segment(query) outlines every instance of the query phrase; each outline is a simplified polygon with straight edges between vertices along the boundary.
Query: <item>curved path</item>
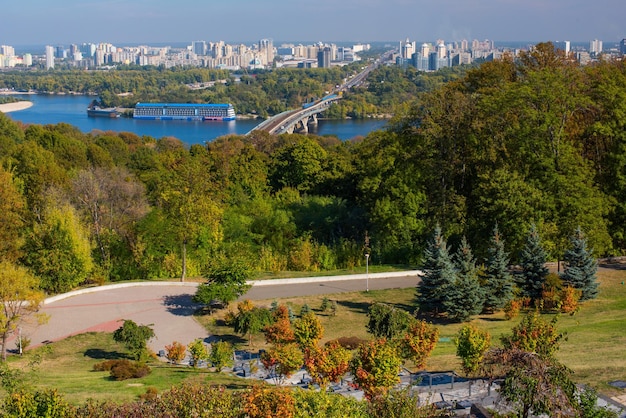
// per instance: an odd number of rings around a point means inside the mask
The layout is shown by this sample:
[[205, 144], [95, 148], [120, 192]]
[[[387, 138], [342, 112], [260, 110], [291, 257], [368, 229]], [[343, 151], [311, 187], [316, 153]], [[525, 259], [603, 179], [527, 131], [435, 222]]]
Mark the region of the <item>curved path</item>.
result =
[[[31, 347], [66, 338], [70, 336], [93, 331], [102, 331], [111, 332], [118, 328], [124, 319], [130, 319], [140, 324], [149, 324], [153, 327], [156, 337], [150, 341], [150, 347], [157, 352], [174, 341], [186, 344], [198, 338], [208, 338], [206, 330], [195, 321], [192, 315], [198, 305], [193, 304], [191, 299], [198, 283], [148, 282], [146, 283], [129, 283], [92, 288], [57, 296], [47, 299], [41, 311], [49, 315], [48, 323], [38, 327], [24, 325], [21, 334], [31, 339]], [[272, 280], [252, 282], [253, 287], [243, 298], [256, 300], [358, 291], [392, 288], [412, 288], [419, 282], [418, 272], [369, 274], [369, 279], [364, 275]]]

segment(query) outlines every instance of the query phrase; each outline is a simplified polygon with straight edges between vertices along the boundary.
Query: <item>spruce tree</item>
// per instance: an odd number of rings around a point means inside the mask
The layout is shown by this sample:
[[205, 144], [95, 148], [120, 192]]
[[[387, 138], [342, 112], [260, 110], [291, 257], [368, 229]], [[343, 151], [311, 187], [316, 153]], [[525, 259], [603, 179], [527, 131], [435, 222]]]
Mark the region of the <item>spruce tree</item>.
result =
[[452, 262], [446, 242], [441, 233], [441, 228], [437, 225], [433, 236], [424, 252], [424, 261], [422, 280], [418, 285], [416, 298], [421, 312], [431, 313], [436, 315], [445, 311], [444, 303], [449, 295], [456, 279], [456, 274], [454, 266]]
[[457, 277], [443, 304], [449, 318], [463, 322], [469, 320], [472, 315], [477, 315], [482, 311], [484, 299], [483, 291], [480, 286], [478, 278], [479, 270], [476, 265], [470, 246], [465, 237], [463, 237], [454, 257], [454, 262], [457, 272]]
[[582, 291], [581, 300], [587, 300], [595, 298], [598, 294], [597, 271], [597, 263], [592, 254], [592, 250], [587, 248], [587, 238], [579, 226], [570, 240], [571, 244], [571, 248], [566, 251], [564, 255], [565, 268], [564, 269], [563, 280], [571, 286]]
[[499, 232], [497, 224], [496, 224], [493, 231], [488, 250], [488, 256], [485, 267], [485, 279], [483, 289], [485, 299], [483, 308], [487, 311], [493, 311], [501, 309], [513, 298], [513, 294], [514, 284], [512, 275], [509, 272], [509, 260], [508, 255], [505, 251], [504, 241]]
[[544, 284], [549, 271], [545, 264], [547, 260], [547, 255], [540, 241], [540, 237], [535, 224], [532, 224], [525, 243], [520, 255], [520, 264], [522, 268], [521, 279], [519, 283], [520, 288], [524, 296], [530, 297], [533, 301], [537, 301], [541, 299]]

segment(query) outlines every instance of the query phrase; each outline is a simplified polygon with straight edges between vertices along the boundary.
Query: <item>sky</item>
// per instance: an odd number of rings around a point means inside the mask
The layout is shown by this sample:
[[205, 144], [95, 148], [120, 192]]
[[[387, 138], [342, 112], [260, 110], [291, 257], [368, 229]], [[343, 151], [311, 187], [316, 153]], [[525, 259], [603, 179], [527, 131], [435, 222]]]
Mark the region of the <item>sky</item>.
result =
[[274, 43], [311, 41], [332, 42], [361, 42], [413, 40], [420, 42], [484, 39], [499, 41], [559, 41], [586, 42], [596, 39], [613, 44], [626, 37], [626, 0], [620, 0], [312, 0], [4, 0], [0, 12], [0, 45], [62, 45], [105, 42], [116, 44], [175, 43], [197, 40], [214, 41], [222, 40], [228, 43], [254, 42], [264, 38], [274, 39]]

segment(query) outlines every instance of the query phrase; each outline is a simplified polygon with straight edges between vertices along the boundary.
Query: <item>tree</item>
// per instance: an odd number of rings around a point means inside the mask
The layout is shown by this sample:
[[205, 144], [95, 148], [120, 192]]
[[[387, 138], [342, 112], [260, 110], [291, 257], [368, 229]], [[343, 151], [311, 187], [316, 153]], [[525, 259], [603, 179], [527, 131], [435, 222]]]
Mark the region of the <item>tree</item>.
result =
[[238, 313], [232, 318], [232, 324], [235, 332], [249, 336], [249, 346], [252, 342], [252, 335], [262, 330], [263, 328], [271, 323], [271, 314], [268, 309], [256, 307], [249, 300], [245, 300], [237, 304]]
[[85, 280], [93, 267], [91, 255], [91, 247], [87, 232], [81, 223], [75, 209], [69, 204], [58, 205], [52, 202], [55, 196], [49, 196], [50, 201], [43, 215], [43, 219], [35, 224], [25, 246], [24, 262], [40, 277], [42, 289], [52, 293], [62, 293], [71, 290]]
[[501, 341], [506, 349], [514, 348], [537, 354], [542, 357], [553, 357], [559, 348], [560, 341], [564, 338], [564, 334], [560, 333], [557, 328], [558, 316], [554, 316], [549, 322], [543, 319], [537, 310], [534, 310], [525, 315], [517, 326], [512, 329], [512, 335], [508, 336], [502, 336]]
[[378, 302], [370, 305], [368, 312], [368, 318], [367, 331], [372, 334], [377, 338], [385, 338], [390, 340], [399, 336], [408, 329], [409, 326], [414, 319], [408, 312], [390, 305]]
[[492, 311], [504, 308], [505, 305], [513, 299], [513, 291], [514, 285], [512, 276], [509, 272], [509, 261], [508, 256], [504, 249], [504, 242], [496, 224], [494, 227], [488, 250], [488, 256], [485, 267], [485, 279], [483, 287], [485, 297], [484, 308], [487, 311]]
[[139, 325], [131, 320], [124, 320], [124, 324], [113, 333], [113, 337], [115, 341], [124, 344], [134, 358], [137, 360], [143, 359], [146, 354], [147, 348], [147, 342], [155, 336], [153, 329], [146, 325]]
[[215, 247], [221, 240], [221, 232], [219, 226], [223, 211], [215, 197], [215, 185], [212, 181], [209, 161], [201, 155], [197, 156], [190, 156], [184, 151], [170, 151], [163, 156], [168, 169], [160, 180], [158, 202], [168, 222], [168, 231], [176, 240], [180, 246], [181, 274], [181, 281], [185, 281], [187, 274], [187, 252], [189, 247], [197, 243], [200, 236], [204, 235], [208, 245]]
[[564, 255], [564, 259], [565, 265], [563, 277], [564, 282], [576, 289], [580, 289], [582, 293], [580, 299], [587, 300], [595, 298], [598, 294], [597, 269], [597, 262], [592, 254], [592, 250], [587, 248], [587, 241], [585, 235], [579, 226], [572, 237], [570, 238], [571, 248], [566, 251]]
[[19, 191], [15, 179], [11, 173], [6, 171], [0, 165], [0, 257], [5, 260], [16, 261], [19, 257], [19, 252], [23, 239], [23, 235], [25, 200]]
[[261, 360], [264, 366], [274, 377], [277, 384], [283, 383], [285, 378], [290, 376], [302, 367], [304, 360], [303, 354], [299, 347], [296, 343], [284, 344], [274, 345], [264, 352], [261, 357]]
[[481, 330], [471, 324], [469, 324], [460, 329], [455, 339], [456, 348], [456, 355], [462, 360], [462, 367], [466, 375], [470, 376], [478, 370], [485, 353], [489, 348], [491, 340], [490, 334], [486, 331]]
[[483, 292], [480, 286], [478, 279], [479, 270], [478, 269], [470, 247], [465, 237], [463, 237], [460, 245], [455, 255], [454, 260], [457, 272], [457, 278], [450, 290], [444, 308], [449, 318], [455, 320], [462, 322], [466, 321], [473, 315], [477, 315], [482, 311], [484, 300]]
[[422, 320], [418, 320], [411, 323], [403, 337], [399, 342], [399, 347], [401, 351], [402, 358], [410, 360], [414, 363], [415, 368], [418, 370], [425, 368], [426, 364], [426, 360], [434, 349], [439, 339], [439, 332], [438, 328]]
[[185, 358], [186, 352], [186, 347], [181, 342], [175, 341], [170, 345], [166, 345], [165, 348], [166, 353], [166, 357], [171, 363], [177, 364], [181, 362]]
[[233, 358], [234, 350], [232, 344], [226, 341], [219, 341], [211, 344], [211, 351], [208, 358], [209, 360], [216, 369], [217, 372], [220, 372], [224, 367], [228, 367], [233, 365]]
[[203, 339], [197, 339], [188, 344], [187, 348], [190, 354], [191, 359], [194, 369], [198, 367], [200, 362], [209, 359], [209, 353], [206, 346], [202, 340]]
[[489, 351], [485, 357], [484, 366], [489, 369], [490, 376], [506, 376], [500, 386], [499, 393], [517, 412], [519, 417], [528, 418], [531, 414], [535, 416], [545, 414], [549, 416], [577, 416], [578, 406], [576, 399], [576, 385], [571, 379], [572, 372], [553, 357], [546, 357], [517, 348], [497, 348]]
[[341, 346], [336, 340], [327, 342], [323, 347], [314, 346], [306, 349], [304, 359], [305, 368], [311, 377], [312, 381], [323, 388], [327, 387], [330, 383], [336, 382], [348, 371], [351, 355], [350, 351]]
[[525, 245], [520, 254], [520, 264], [522, 268], [520, 287], [524, 296], [530, 297], [534, 301], [540, 301], [544, 284], [549, 271], [545, 264], [547, 260], [547, 254], [541, 244], [539, 233], [535, 224], [532, 224], [527, 236]]
[[295, 340], [299, 347], [304, 350], [308, 347], [315, 346], [322, 337], [324, 332], [324, 329], [319, 319], [312, 311], [304, 314], [301, 318], [295, 320], [293, 324], [293, 331]]
[[417, 288], [417, 300], [420, 312], [438, 314], [443, 313], [441, 307], [446, 306], [449, 294], [456, 279], [456, 273], [448, 249], [446, 242], [443, 237], [441, 232], [441, 228], [437, 225], [433, 236], [424, 252], [424, 262], [422, 279]]
[[266, 342], [272, 344], [282, 344], [294, 342], [295, 340], [294, 332], [291, 326], [291, 322], [288, 307], [284, 305], [279, 305], [273, 310], [272, 314], [274, 322], [264, 328]]
[[41, 322], [46, 320], [46, 316], [36, 314], [43, 301], [44, 297], [43, 293], [38, 290], [38, 280], [26, 268], [18, 266], [8, 261], [0, 261], [0, 303], [2, 308], [0, 310], [0, 335], [2, 346], [2, 360], [6, 360], [7, 340], [15, 331], [22, 324], [28, 321], [30, 317], [34, 317]]
[[247, 280], [250, 275], [249, 268], [240, 262], [233, 261], [231, 262], [226, 262], [219, 268], [214, 269], [209, 275], [206, 283], [200, 284], [193, 298], [194, 302], [208, 305], [216, 301], [226, 305], [235, 300], [244, 294], [250, 289], [251, 285], [247, 284]]
[[399, 379], [398, 375], [402, 362], [395, 347], [383, 338], [364, 343], [360, 345], [350, 363], [350, 370], [354, 378], [354, 382], [359, 388], [363, 390], [367, 399], [371, 399], [384, 394], [392, 387], [399, 383]]

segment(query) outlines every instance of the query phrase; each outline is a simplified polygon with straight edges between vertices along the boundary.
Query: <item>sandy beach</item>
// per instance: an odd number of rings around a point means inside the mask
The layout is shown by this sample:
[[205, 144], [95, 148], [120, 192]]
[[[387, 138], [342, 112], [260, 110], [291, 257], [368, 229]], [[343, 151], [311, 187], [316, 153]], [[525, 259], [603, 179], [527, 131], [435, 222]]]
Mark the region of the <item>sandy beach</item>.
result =
[[30, 101], [19, 101], [19, 102], [0, 104], [0, 112], [6, 113], [23, 110], [28, 108], [32, 106], [34, 104]]

